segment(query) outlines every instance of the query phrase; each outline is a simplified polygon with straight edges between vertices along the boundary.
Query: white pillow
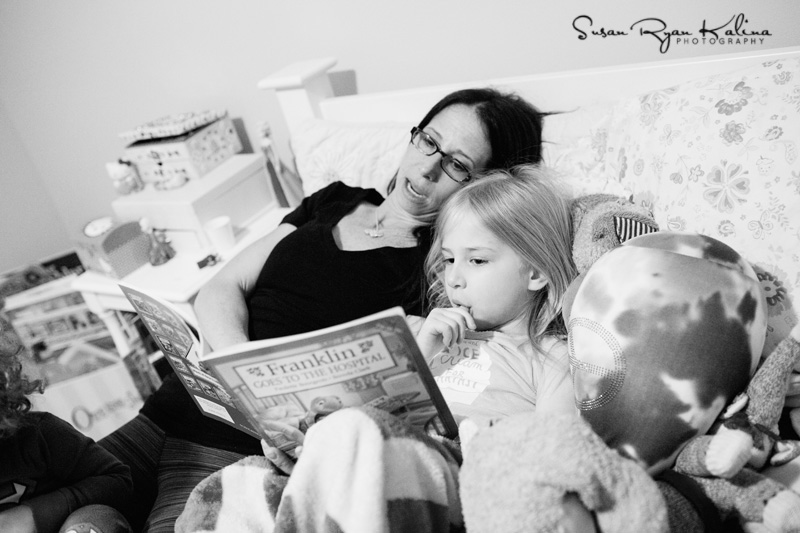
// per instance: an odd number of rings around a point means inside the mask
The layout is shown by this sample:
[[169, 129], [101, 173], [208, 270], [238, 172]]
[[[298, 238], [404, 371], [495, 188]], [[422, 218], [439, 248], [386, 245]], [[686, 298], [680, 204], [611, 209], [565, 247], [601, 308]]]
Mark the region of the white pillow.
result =
[[[294, 131], [290, 139], [297, 169], [306, 196], [338, 180], [349, 185], [375, 189], [384, 195], [389, 181], [394, 175], [409, 143], [412, 124], [396, 123], [351, 123], [311, 118]], [[582, 108], [574, 111], [546, 117], [544, 127], [545, 143], [543, 147], [544, 162], [559, 174], [574, 196], [602, 192], [630, 197], [631, 191], [625, 189], [617, 179], [610, 179], [606, 169], [605, 156], [607, 131], [612, 104]]]
[[545, 118], [543, 136], [544, 140], [542, 153], [545, 166], [554, 170], [569, 188], [572, 195], [576, 197], [587, 194], [604, 193], [627, 197], [631, 196], [631, 191], [626, 190], [619, 181], [612, 176], [607, 166], [607, 140], [614, 103], [609, 103], [579, 108], [573, 111], [549, 115]]
[[410, 141], [411, 124], [393, 123], [350, 123], [311, 119], [293, 132], [290, 141], [297, 169], [303, 185], [303, 192], [307, 196], [335, 181], [340, 181], [352, 186], [377, 189], [381, 194], [386, 194], [386, 186], [395, 173]]

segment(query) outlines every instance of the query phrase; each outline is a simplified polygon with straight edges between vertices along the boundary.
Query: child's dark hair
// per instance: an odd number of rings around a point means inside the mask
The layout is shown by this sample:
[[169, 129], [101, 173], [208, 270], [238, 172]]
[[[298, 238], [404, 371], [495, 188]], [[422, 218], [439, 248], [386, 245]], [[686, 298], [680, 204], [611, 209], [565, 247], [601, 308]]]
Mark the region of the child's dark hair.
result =
[[[31, 380], [23, 374], [21, 361], [17, 357], [25, 351], [22, 346], [17, 345], [16, 349], [11, 348], [3, 341], [0, 345], [0, 440], [9, 437], [25, 424], [26, 415], [31, 410], [31, 403], [28, 395], [34, 392], [41, 392], [44, 388], [41, 380]], [[5, 336], [6, 332], [0, 331], [0, 336]]]

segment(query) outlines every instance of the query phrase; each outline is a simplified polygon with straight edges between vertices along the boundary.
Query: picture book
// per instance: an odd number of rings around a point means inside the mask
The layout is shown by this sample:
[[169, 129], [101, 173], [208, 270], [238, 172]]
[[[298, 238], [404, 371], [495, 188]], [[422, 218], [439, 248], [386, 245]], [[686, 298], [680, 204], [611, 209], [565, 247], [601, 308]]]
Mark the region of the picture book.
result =
[[244, 412], [239, 409], [233, 398], [223, 385], [199, 359], [202, 352], [200, 336], [175, 307], [163, 300], [124, 284], [120, 284], [121, 289], [138, 314], [149, 333], [201, 412], [214, 419], [223, 422], [258, 438], [263, 437]]
[[201, 411], [208, 416], [237, 428], [289, 453], [302, 443], [307, 429], [325, 416], [341, 408], [367, 405], [385, 410], [428, 432], [452, 438], [457, 437], [457, 425], [447, 406], [409, 327], [402, 309], [398, 307], [335, 326], [303, 334], [244, 343], [206, 354], [202, 354], [200, 334], [189, 325], [171, 304], [121, 283], [122, 289]]

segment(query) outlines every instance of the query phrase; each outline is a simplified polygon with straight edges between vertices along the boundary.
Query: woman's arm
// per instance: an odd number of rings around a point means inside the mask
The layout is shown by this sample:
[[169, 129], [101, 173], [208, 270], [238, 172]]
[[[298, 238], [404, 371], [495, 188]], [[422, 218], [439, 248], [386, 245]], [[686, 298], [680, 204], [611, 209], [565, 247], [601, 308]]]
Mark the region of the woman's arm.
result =
[[259, 275], [267, 259], [278, 242], [297, 228], [284, 222], [274, 230], [254, 243], [234, 258], [200, 290], [194, 303], [194, 309], [199, 321], [199, 328], [211, 349], [220, 349], [238, 343], [248, 341], [248, 312], [245, 299], [253, 290]]

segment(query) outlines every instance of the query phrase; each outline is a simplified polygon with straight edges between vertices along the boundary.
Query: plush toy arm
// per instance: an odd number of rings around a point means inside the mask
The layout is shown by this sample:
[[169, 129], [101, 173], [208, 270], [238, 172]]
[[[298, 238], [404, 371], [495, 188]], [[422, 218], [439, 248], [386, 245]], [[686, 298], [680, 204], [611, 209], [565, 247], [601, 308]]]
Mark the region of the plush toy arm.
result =
[[800, 361], [800, 343], [795, 336], [795, 328], [790, 335], [779, 343], [772, 353], [770, 353], [749, 383], [747, 391], [750, 401], [746, 408], [751, 423], [761, 425], [775, 432], [784, 405], [789, 387], [789, 378], [795, 365]]
[[692, 476], [707, 476], [711, 475], [707, 468], [705, 460], [710, 442], [712, 437], [709, 435], [700, 435], [691, 439], [682, 449], [676, 459], [674, 469], [680, 473]]
[[754, 441], [753, 437], [749, 432], [739, 429], [731, 429], [723, 425], [712, 437], [706, 457], [706, 464], [709, 470], [713, 475], [724, 478], [730, 478], [740, 471], [751, 458]]
[[[790, 418], [792, 426], [797, 434], [800, 434], [800, 358], [794, 365], [794, 370], [789, 377], [785, 407], [792, 408], [790, 412]], [[800, 322], [792, 329], [791, 336], [794, 338], [800, 340]]]
[[779, 466], [787, 463], [800, 456], [800, 441], [794, 440], [781, 440], [783, 441], [776, 441], [774, 453], [770, 459], [770, 464], [774, 466]]
[[701, 435], [690, 440], [680, 453], [676, 461], [675, 470], [681, 473], [694, 476], [730, 478], [741, 470], [750, 458], [753, 442], [753, 438], [748, 432], [736, 429], [730, 429], [723, 426], [715, 435]]
[[715, 478], [694, 478], [715, 505], [723, 520], [736, 520], [748, 533], [792, 533], [800, 530], [800, 495], [778, 482], [750, 469], [744, 468], [730, 480]]

